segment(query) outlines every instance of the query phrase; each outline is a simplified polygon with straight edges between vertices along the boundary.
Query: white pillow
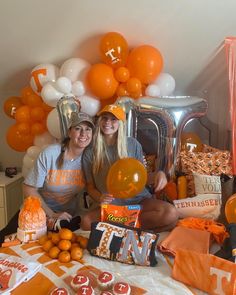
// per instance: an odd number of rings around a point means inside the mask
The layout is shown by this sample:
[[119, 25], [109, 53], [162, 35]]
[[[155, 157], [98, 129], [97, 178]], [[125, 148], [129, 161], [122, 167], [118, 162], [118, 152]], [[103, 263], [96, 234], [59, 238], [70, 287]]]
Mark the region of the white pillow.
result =
[[195, 192], [196, 195], [203, 194], [221, 194], [221, 183], [220, 176], [215, 176], [200, 174], [194, 172], [193, 174], [194, 178]]
[[220, 215], [221, 203], [221, 194], [201, 194], [203, 195], [198, 195], [194, 197], [177, 200], [173, 201], [176, 208], [179, 213], [181, 218], [190, 217], [204, 218], [216, 220], [219, 216]]

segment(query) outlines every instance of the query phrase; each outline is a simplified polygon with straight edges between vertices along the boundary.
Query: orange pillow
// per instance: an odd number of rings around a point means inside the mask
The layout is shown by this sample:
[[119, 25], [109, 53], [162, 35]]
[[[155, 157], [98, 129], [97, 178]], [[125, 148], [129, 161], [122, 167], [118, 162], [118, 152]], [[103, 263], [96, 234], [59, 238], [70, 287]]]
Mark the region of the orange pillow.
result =
[[188, 183], [188, 197], [194, 196], [195, 194], [193, 174], [191, 173], [196, 172], [200, 174], [213, 175], [218, 175], [225, 174], [232, 177], [232, 162], [231, 153], [226, 150], [219, 150], [209, 146], [203, 144], [203, 151], [201, 152], [181, 151], [179, 159], [179, 168], [181, 172], [185, 173]]

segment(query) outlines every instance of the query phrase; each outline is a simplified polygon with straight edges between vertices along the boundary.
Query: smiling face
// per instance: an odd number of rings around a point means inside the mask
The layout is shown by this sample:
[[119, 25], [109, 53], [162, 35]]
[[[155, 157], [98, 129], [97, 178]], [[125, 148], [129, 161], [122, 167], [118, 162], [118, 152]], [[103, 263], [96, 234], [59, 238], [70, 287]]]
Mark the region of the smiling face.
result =
[[115, 116], [110, 113], [105, 113], [101, 115], [100, 128], [104, 135], [112, 135], [116, 133], [119, 127], [119, 121]]
[[83, 148], [87, 147], [90, 143], [92, 139], [93, 131], [92, 133], [92, 128], [90, 124], [85, 122], [83, 122], [81, 123], [75, 127], [73, 127], [70, 129], [68, 134], [70, 138], [70, 142], [74, 147], [79, 148]]

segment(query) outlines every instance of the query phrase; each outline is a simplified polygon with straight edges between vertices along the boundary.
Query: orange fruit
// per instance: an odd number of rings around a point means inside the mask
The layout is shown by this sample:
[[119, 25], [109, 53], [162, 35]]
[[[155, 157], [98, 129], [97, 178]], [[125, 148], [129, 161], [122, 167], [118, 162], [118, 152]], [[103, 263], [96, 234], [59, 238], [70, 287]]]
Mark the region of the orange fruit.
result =
[[61, 240], [60, 239], [59, 233], [53, 233], [51, 239], [54, 244], [59, 244], [57, 243]]
[[71, 258], [74, 260], [78, 261], [82, 259], [83, 255], [83, 250], [79, 247], [73, 247], [71, 250]]
[[53, 246], [49, 251], [48, 253], [49, 257], [53, 259], [57, 258], [60, 252], [60, 250], [57, 246]]
[[71, 246], [70, 250], [72, 250], [72, 248], [76, 247], [80, 247], [80, 245], [79, 244], [75, 242], [76, 243], [72, 243]]
[[44, 242], [42, 246], [43, 250], [46, 252], [48, 252], [54, 245], [52, 241], [50, 240], [48, 240]]
[[63, 251], [59, 253], [58, 260], [63, 263], [69, 262], [71, 259], [71, 257], [70, 252], [66, 251]]
[[77, 241], [77, 235], [74, 233], [72, 233], [72, 237], [71, 242], [73, 243]]
[[65, 240], [71, 240], [73, 235], [72, 231], [66, 228], [61, 228], [59, 231], [59, 233], [60, 239]]
[[53, 232], [49, 231], [47, 234], [49, 240], [50, 239], [51, 239]]
[[87, 247], [88, 242], [88, 238], [82, 236], [78, 236], [77, 239], [77, 241], [82, 249], [86, 249]]
[[38, 241], [40, 245], [43, 245], [48, 239], [47, 235], [44, 235], [40, 237]]
[[71, 242], [68, 240], [60, 240], [58, 244], [58, 248], [61, 250], [66, 251], [70, 249], [71, 247]]

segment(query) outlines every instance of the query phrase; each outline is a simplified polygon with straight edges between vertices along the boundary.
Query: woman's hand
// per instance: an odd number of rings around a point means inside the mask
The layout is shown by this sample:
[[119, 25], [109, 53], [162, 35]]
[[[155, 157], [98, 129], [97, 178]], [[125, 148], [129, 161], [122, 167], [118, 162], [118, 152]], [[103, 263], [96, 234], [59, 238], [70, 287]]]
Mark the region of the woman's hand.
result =
[[165, 187], [167, 183], [167, 179], [165, 173], [162, 171], [158, 171], [156, 175], [155, 174], [154, 185], [154, 192], [156, 193], [160, 191]]
[[107, 194], [102, 194], [100, 197], [100, 203], [103, 204], [107, 204], [111, 203], [114, 199], [113, 195], [106, 193]]
[[69, 223], [70, 221], [72, 218], [72, 217], [69, 213], [65, 212], [59, 212], [57, 213], [53, 213], [52, 218], [56, 218], [62, 220], [67, 220]]

